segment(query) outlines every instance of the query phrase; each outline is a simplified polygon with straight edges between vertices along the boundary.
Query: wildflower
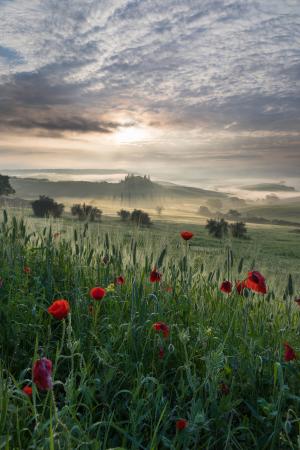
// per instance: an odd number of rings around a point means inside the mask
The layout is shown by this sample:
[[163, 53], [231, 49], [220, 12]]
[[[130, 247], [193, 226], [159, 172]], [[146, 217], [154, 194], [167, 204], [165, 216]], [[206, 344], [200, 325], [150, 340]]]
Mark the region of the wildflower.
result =
[[114, 283], [110, 283], [106, 288], [106, 292], [114, 292], [115, 290], [115, 285]]
[[173, 292], [173, 288], [171, 287], [166, 287], [165, 290], [166, 292], [171, 293]]
[[99, 300], [103, 299], [103, 298], [106, 294], [106, 290], [103, 288], [99, 287], [95, 287], [90, 290], [90, 296], [95, 300]]
[[232, 283], [229, 281], [223, 281], [220, 287], [220, 290], [223, 292], [228, 294], [231, 293], [232, 289]]
[[182, 431], [188, 427], [188, 421], [185, 419], [181, 418], [176, 421], [176, 428], [178, 431]]
[[117, 278], [116, 276], [115, 283], [117, 285], [123, 285], [125, 282], [125, 278], [122, 276], [118, 276]]
[[162, 277], [161, 273], [158, 272], [154, 266], [154, 269], [151, 271], [150, 276], [150, 282], [154, 283], [155, 282], [159, 282], [161, 281], [161, 277]]
[[23, 271], [25, 274], [31, 274], [31, 268], [28, 266], [24, 266]]
[[238, 293], [238, 294], [243, 295], [243, 292], [246, 287], [247, 289], [246, 282], [245, 280], [242, 281], [237, 281], [236, 284], [236, 289]]
[[30, 397], [32, 396], [32, 387], [31, 387], [28, 385], [27, 385], [23, 387], [22, 392], [26, 395]]
[[163, 337], [166, 338], [169, 336], [170, 332], [169, 326], [163, 322], [157, 322], [153, 324], [152, 327], [155, 331], [161, 331], [163, 333]]
[[162, 359], [164, 358], [165, 352], [163, 348], [161, 346], [159, 349], [159, 358]]
[[294, 350], [288, 343], [284, 343], [285, 352], [284, 353], [284, 358], [286, 362], [288, 362], [296, 359], [297, 358], [296, 354]]
[[230, 391], [229, 387], [226, 383], [222, 382], [220, 385], [220, 391], [223, 396], [225, 396], [229, 395]]
[[187, 241], [191, 239], [194, 235], [192, 232], [188, 231], [182, 231], [180, 234], [183, 240]]
[[50, 315], [59, 320], [65, 319], [69, 313], [70, 311], [70, 306], [68, 301], [64, 299], [58, 299], [60, 300], [55, 300], [52, 304], [47, 310]]
[[267, 290], [265, 282], [265, 278], [257, 271], [250, 271], [252, 272], [248, 272], [248, 277], [245, 281], [245, 283], [246, 287], [256, 292], [264, 294], [268, 291]]
[[38, 389], [43, 391], [47, 390], [52, 389], [52, 361], [44, 357], [34, 362], [33, 370], [33, 380], [36, 385], [37, 385]]

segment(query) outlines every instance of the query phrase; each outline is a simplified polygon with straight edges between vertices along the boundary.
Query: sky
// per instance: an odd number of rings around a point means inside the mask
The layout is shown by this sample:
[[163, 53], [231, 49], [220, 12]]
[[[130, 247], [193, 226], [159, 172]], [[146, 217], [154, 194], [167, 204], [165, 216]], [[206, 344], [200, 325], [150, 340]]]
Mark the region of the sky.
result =
[[0, 168], [113, 168], [150, 174], [177, 181], [205, 178], [225, 179], [250, 177], [282, 179], [300, 176], [300, 0], [294, 0], [223, 0], [0, 0]]

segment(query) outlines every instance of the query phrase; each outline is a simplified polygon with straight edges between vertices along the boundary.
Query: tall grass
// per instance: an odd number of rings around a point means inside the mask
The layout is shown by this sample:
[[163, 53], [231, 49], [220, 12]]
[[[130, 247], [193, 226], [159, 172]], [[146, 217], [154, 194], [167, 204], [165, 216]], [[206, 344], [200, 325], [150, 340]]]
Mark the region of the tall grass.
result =
[[[229, 296], [220, 292], [219, 286], [223, 279], [236, 280], [246, 276], [245, 255], [235, 255], [225, 247], [213, 261], [200, 251], [188, 251], [178, 235], [170, 234], [169, 239], [136, 229], [130, 232], [108, 231], [86, 225], [72, 225], [65, 234], [58, 234], [48, 222], [38, 229], [4, 213], [0, 237], [0, 254], [2, 286], [0, 290], [1, 347], [0, 388], [0, 448], [9, 449], [159, 449], [299, 449], [300, 366], [298, 361], [284, 362], [282, 344], [286, 341], [299, 351], [299, 307], [292, 301], [296, 289], [290, 278], [283, 287], [270, 277], [267, 281], [272, 288], [265, 297], [254, 294], [244, 297], [234, 292]], [[42, 354], [53, 361], [54, 389], [45, 393], [38, 391], [32, 381], [32, 364]], [[48, 314], [47, 309], [54, 299], [68, 298], [72, 312], [64, 321], [57, 321]], [[100, 303], [90, 300], [89, 289], [97, 285], [108, 288], [107, 296]], [[163, 320], [170, 326], [170, 335], [166, 340], [152, 329], [152, 323]], [[162, 274], [162, 283], [150, 284], [149, 273], [155, 265]], [[176, 420], [185, 417], [189, 426], [183, 431], [176, 430]], [[27, 384], [34, 386], [32, 399], [22, 392], [22, 387]], [[126, 283], [121, 286], [111, 286], [116, 276], [123, 274]], [[31, 273], [24, 273], [24, 267], [30, 267]], [[164, 350], [164, 357], [160, 359], [160, 350]]]

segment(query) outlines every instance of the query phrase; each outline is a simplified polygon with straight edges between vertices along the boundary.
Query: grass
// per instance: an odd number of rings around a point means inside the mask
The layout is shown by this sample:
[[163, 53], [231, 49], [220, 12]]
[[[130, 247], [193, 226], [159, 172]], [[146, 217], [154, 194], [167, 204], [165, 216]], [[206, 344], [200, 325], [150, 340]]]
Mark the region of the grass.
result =
[[[4, 216], [0, 237], [0, 253], [2, 286], [0, 290], [1, 344], [0, 389], [0, 448], [9, 449], [168, 449], [299, 449], [300, 401], [300, 366], [298, 361], [284, 362], [283, 343], [287, 341], [299, 353], [299, 308], [292, 299], [299, 290], [299, 239], [285, 227], [262, 227], [249, 229], [250, 241], [220, 241], [209, 238], [202, 225], [192, 225], [188, 228], [195, 232], [186, 259], [186, 246], [179, 236], [181, 225], [158, 222], [150, 231], [120, 225], [116, 220], [107, 219], [101, 224], [86, 225], [65, 220], [49, 221], [8, 217]], [[269, 292], [264, 296], [252, 294], [246, 298], [234, 292], [229, 297], [219, 291], [222, 279], [240, 280], [254, 267], [266, 276]], [[42, 353], [54, 363], [53, 391], [39, 392], [32, 382], [32, 366]], [[59, 321], [48, 315], [47, 308], [57, 298], [68, 298], [72, 311], [66, 320]], [[110, 288], [102, 301], [93, 303], [88, 290], [97, 285]], [[170, 327], [170, 336], [166, 339], [152, 329], [152, 324], [159, 321], [165, 321]], [[148, 275], [155, 264], [163, 275], [161, 283], [151, 284]], [[176, 420], [186, 418], [189, 427], [182, 431], [176, 431]], [[23, 394], [21, 388], [27, 384], [34, 386], [32, 399]], [[126, 282], [121, 286], [111, 286], [116, 276], [124, 274]], [[222, 383], [229, 387], [228, 396], [222, 389]], [[24, 273], [24, 266], [30, 267], [31, 274]], [[160, 348], [164, 350], [164, 358], [159, 357]]]

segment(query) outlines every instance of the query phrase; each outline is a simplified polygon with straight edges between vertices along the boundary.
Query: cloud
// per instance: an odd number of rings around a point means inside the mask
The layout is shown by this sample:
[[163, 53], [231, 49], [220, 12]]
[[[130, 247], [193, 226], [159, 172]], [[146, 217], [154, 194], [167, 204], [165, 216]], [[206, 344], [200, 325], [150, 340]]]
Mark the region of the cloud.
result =
[[[293, 134], [299, 129], [300, 111], [300, 14], [298, 1], [203, 0], [91, 0], [12, 0], [0, 2], [0, 11], [2, 19], [0, 26], [0, 133], [43, 135], [55, 136], [59, 139], [68, 138], [71, 133], [83, 134], [96, 133], [101, 136], [112, 135], [122, 126], [145, 125], [161, 130], [161, 142], [152, 142], [153, 147], [159, 146], [160, 161], [175, 161], [173, 150], [180, 143], [179, 160], [184, 152], [191, 165], [192, 155], [197, 161], [199, 144], [209, 160], [213, 147], [222, 161], [250, 162], [249, 146], [267, 153], [271, 167], [282, 163], [276, 148], [293, 155], [290, 160], [297, 158], [297, 140]], [[151, 164], [150, 146], [146, 143], [140, 155]], [[127, 161], [132, 161], [137, 149], [128, 148]], [[107, 152], [117, 152], [116, 144], [112, 142]], [[82, 153], [90, 150], [87, 143]]]

